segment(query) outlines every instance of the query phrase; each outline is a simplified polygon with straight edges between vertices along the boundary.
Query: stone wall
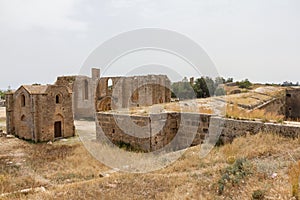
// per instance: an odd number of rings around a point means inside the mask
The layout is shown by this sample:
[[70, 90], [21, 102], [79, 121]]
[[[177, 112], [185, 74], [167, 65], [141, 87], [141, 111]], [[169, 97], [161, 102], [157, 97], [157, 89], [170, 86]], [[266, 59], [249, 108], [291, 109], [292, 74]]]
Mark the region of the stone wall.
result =
[[97, 85], [96, 94], [96, 108], [97, 112], [102, 111], [113, 110], [132, 107], [146, 106], [150, 106], [154, 104], [169, 102], [171, 101], [171, 83], [167, 76], [163, 75], [149, 75], [145, 76], [119, 77], [101, 77]]
[[275, 98], [270, 101], [265, 103], [262, 105], [256, 108], [257, 109], [263, 109], [268, 113], [273, 113], [278, 115], [282, 115], [285, 116], [286, 114], [286, 99], [285, 95], [280, 96], [282, 97]]
[[200, 144], [203, 140], [208, 132], [210, 117], [210, 115], [202, 115], [191, 113], [180, 113], [174, 112], [168, 113], [152, 114], [148, 116], [139, 116], [123, 114], [117, 114], [98, 112], [97, 117], [99, 126], [97, 126], [97, 139], [104, 141], [103, 135], [105, 136], [113, 143], [118, 144], [121, 142], [128, 144], [134, 148], [146, 151], [156, 151], [162, 149], [163, 147], [167, 150], [181, 149], [189, 147], [191, 144], [194, 145]]
[[[114, 115], [106, 113], [98, 113], [97, 118], [100, 126], [97, 126], [97, 134], [96, 136], [98, 140], [105, 141], [103, 137], [107, 137], [112, 143], [117, 144], [124, 143], [129, 144], [133, 147], [138, 150], [142, 150], [149, 151], [151, 148], [150, 140], [151, 136], [149, 123], [151, 118], [142, 116], [134, 116], [124, 115], [118, 114]], [[139, 128], [143, 130], [139, 132]], [[134, 123], [133, 125], [128, 122]]]
[[217, 138], [219, 144], [222, 144], [232, 142], [234, 138], [248, 134], [255, 134], [259, 132], [269, 132], [288, 137], [297, 138], [300, 134], [300, 127], [291, 125], [281, 124], [265, 123], [258, 121], [249, 121], [228, 119], [220, 118], [215, 116], [193, 113], [179, 113], [175, 112], [169, 113], [151, 114], [148, 116], [134, 116], [123, 114], [117, 114], [98, 112], [97, 117], [99, 126], [97, 126], [97, 139], [103, 141], [103, 136], [105, 136], [111, 141], [116, 144], [123, 142], [130, 145], [135, 149], [140, 149], [146, 151], [157, 151], [163, 148], [168, 151], [169, 150], [183, 149], [193, 145], [201, 144], [205, 138]]
[[300, 88], [291, 88], [286, 90], [286, 118], [289, 119], [296, 119], [300, 118]]
[[74, 118], [77, 119], [83, 119], [81, 118], [90, 119], [94, 119], [95, 115], [95, 94], [96, 86], [98, 82], [98, 79], [100, 75], [100, 71], [97, 69], [92, 68], [92, 73], [92, 78], [91, 78], [87, 76], [66, 76], [58, 77], [56, 81], [55, 85], [67, 86], [71, 89], [73, 94], [72, 97], [72, 106], [74, 113]]
[[28, 140], [32, 140], [36, 142], [53, 140], [59, 137], [69, 137], [74, 136], [75, 133], [72, 106], [72, 94], [67, 86], [49, 85], [42, 86], [36, 85], [38, 86], [22, 86], [15, 92], [6, 94], [6, 113], [7, 133]]

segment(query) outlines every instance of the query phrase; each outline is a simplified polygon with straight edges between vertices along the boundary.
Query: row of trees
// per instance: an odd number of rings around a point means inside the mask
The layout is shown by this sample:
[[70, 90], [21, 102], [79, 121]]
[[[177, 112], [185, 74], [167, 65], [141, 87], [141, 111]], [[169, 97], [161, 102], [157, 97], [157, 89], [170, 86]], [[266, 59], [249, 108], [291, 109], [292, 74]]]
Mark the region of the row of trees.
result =
[[204, 98], [216, 95], [216, 96], [225, 95], [226, 93], [224, 89], [225, 88], [220, 87], [221, 84], [228, 82], [232, 82], [234, 80], [232, 79], [225, 80], [225, 79], [221, 77], [217, 77], [214, 81], [212, 78], [208, 77], [203, 77], [196, 79], [194, 83], [190, 83], [186, 77], [180, 82], [176, 82], [172, 84], [172, 97], [175, 98], [185, 99], [200, 98]]
[[[199, 98], [204, 98], [214, 96], [219, 96], [227, 94], [222, 85], [225, 83], [233, 83], [233, 78], [229, 78], [226, 80], [222, 77], [217, 77], [213, 80], [212, 78], [208, 77], [203, 77], [196, 79], [193, 83], [189, 82], [187, 78], [186, 77], [180, 82], [176, 82], [172, 84], [172, 98], [188, 99]], [[235, 83], [239, 88], [243, 88], [248, 89], [252, 86], [252, 83], [247, 79], [244, 80], [235, 82]]]
[[293, 83], [294, 82], [285, 81], [280, 85], [285, 86], [299, 86], [299, 82]]

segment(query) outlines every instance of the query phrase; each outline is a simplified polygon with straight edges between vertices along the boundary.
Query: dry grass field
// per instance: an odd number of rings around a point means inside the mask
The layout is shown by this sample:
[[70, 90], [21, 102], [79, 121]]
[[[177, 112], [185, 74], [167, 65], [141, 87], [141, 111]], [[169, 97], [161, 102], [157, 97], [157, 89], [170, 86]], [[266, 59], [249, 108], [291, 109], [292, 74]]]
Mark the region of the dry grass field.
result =
[[[300, 151], [299, 140], [293, 140], [266, 133], [238, 138], [231, 144], [214, 148], [206, 158], [200, 160], [199, 153], [199, 146], [189, 148], [182, 157], [168, 167], [150, 173], [138, 174], [119, 172], [113, 173], [106, 177], [100, 177], [99, 174], [107, 172], [109, 169], [93, 158], [78, 140], [61, 141], [50, 144], [34, 144], [15, 138], [0, 138], [0, 194], [9, 193], [25, 189], [43, 186], [46, 191], [40, 191], [2, 195], [1, 199], [249, 199], [253, 198], [260, 199], [263, 195], [265, 199], [291, 199], [292, 193], [293, 177], [299, 178], [297, 161], [300, 160]], [[297, 181], [293, 183], [298, 188]]]

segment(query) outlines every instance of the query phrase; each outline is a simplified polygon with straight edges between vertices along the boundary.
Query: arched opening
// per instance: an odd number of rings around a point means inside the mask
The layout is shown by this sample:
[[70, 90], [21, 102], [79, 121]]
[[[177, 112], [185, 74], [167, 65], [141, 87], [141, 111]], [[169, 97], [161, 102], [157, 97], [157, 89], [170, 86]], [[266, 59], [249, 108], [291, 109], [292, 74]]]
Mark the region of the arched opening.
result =
[[26, 119], [25, 115], [22, 115], [21, 117], [21, 121], [26, 121]]
[[137, 103], [139, 98], [139, 93], [137, 88], [132, 94], [131, 99], [132, 103]]
[[26, 106], [26, 99], [24, 94], [22, 95], [21, 96], [21, 106], [24, 107]]
[[84, 99], [87, 100], [89, 99], [89, 87], [88, 80], [84, 80]]
[[55, 100], [56, 98], [55, 102], [56, 100], [56, 104], [60, 104], [61, 102], [61, 95], [57, 94]]
[[98, 103], [97, 110], [98, 112], [111, 110], [111, 102], [112, 104], [111, 99], [111, 97], [107, 97], [103, 99], [99, 102]]
[[58, 113], [55, 117], [54, 124], [54, 137], [57, 138], [63, 137], [63, 116], [59, 114]]
[[108, 91], [109, 90], [111, 90], [113, 86], [113, 82], [111, 78], [109, 78], [107, 82]]

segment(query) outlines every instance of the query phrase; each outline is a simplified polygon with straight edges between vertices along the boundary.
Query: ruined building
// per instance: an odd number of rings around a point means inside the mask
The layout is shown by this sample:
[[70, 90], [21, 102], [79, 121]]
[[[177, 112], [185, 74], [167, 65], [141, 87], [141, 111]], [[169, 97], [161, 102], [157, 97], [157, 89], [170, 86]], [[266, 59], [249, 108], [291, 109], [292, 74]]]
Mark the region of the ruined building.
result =
[[100, 70], [92, 68], [92, 77], [84, 76], [66, 76], [58, 77], [55, 85], [24, 85], [15, 91], [6, 95], [7, 128], [7, 132], [21, 138], [36, 141], [48, 141], [57, 138], [74, 136], [75, 132], [74, 123], [74, 119], [88, 118], [95, 119], [95, 113], [99, 111], [106, 111], [117, 105], [117, 109], [142, 106], [148, 106], [159, 103], [170, 102], [171, 95], [170, 86], [170, 80], [164, 75], [155, 75], [124, 77], [106, 77], [100, 78]]
[[60, 85], [69, 87], [72, 91], [73, 97], [72, 95], [72, 99], [73, 105], [72, 106], [74, 114], [74, 118], [76, 119], [89, 118], [94, 119], [95, 113], [95, 89], [99, 79], [100, 75], [100, 70], [95, 68], [92, 68], [92, 77], [84, 76], [85, 75], [67, 76], [62, 76], [57, 78], [56, 85]]
[[106, 111], [108, 110], [115, 109], [113, 110], [119, 109], [135, 107], [146, 106], [150, 106], [154, 104], [165, 103], [171, 101], [171, 92], [170, 88], [171, 83], [166, 75], [146, 75], [144, 76], [120, 77], [106, 77], [100, 78], [96, 90], [96, 112]]
[[12, 134], [20, 138], [31, 140], [36, 142], [53, 140], [57, 138], [74, 136], [75, 132], [72, 107], [72, 92], [68, 87], [55, 85], [24, 85], [12, 93], [6, 94], [7, 133]]
[[143, 76], [121, 77], [100, 77], [100, 70], [95, 68], [91, 68], [92, 77], [84, 76], [66, 76], [58, 77], [55, 84], [58, 85], [68, 86], [73, 92], [73, 110], [75, 119], [88, 118], [95, 119], [95, 112], [134, 107], [145, 106], [161, 103], [170, 102], [171, 98], [170, 81], [166, 75], [149, 75]]

